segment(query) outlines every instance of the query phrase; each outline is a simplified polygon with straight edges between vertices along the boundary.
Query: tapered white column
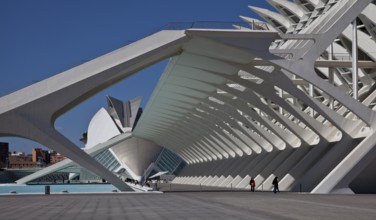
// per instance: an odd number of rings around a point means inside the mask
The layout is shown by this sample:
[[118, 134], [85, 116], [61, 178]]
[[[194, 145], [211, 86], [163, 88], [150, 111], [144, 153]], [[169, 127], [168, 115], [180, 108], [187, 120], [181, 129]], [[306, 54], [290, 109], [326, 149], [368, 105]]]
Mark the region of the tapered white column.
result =
[[353, 87], [352, 85], [353, 91], [353, 97], [354, 99], [358, 99], [358, 51], [357, 32], [357, 22], [355, 18], [352, 24], [353, 24], [353, 29], [352, 48], [352, 79]]
[[[329, 73], [329, 83], [333, 85], [334, 83], [334, 71], [332, 67], [329, 67], [328, 71]], [[329, 49], [328, 60], [331, 61], [333, 60], [333, 43], [331, 43]], [[334, 100], [332, 96], [330, 96], [329, 101], [330, 101], [329, 105], [330, 109], [333, 109], [334, 107]]]

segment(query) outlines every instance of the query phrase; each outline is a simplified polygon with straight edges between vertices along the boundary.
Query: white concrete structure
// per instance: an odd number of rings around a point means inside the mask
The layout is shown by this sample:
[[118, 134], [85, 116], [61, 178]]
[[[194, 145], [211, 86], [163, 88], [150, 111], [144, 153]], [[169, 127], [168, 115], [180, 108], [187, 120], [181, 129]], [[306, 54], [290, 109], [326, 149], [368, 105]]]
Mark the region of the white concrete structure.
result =
[[62, 154], [110, 182], [120, 190], [130, 190], [127, 185], [84, 152], [68, 139], [58, 132], [54, 127], [54, 122], [57, 117], [96, 93], [133, 74], [139, 70], [163, 59], [178, 54], [182, 44], [187, 39], [183, 31], [163, 31], [96, 59], [20, 90], [0, 98], [0, 134], [3, 136], [17, 136], [33, 140], [51, 148]]
[[[141, 104], [141, 96], [132, 100], [124, 102], [116, 99], [112, 97], [108, 97], [107, 100], [109, 107], [108, 111], [102, 108], [97, 113], [91, 120], [88, 128], [86, 148], [90, 148], [99, 144], [108, 142], [113, 138], [124, 133], [131, 133], [133, 127]], [[132, 137], [112, 146], [108, 149], [121, 165], [121, 167], [126, 169], [131, 178], [140, 182], [145, 178], [145, 173], [158, 155], [162, 149], [161, 147], [152, 142], [135, 137]]]
[[[376, 179], [371, 168], [376, 164], [375, 103], [375, 83], [376, 19], [375, 15], [376, 7], [370, 0], [268, 0], [280, 13], [253, 7], [249, 7], [267, 20], [272, 28], [257, 30], [244, 29], [234, 30], [191, 29], [183, 31], [163, 31], [111, 53], [4, 97], [0, 98], [0, 134], [21, 136], [38, 141], [57, 150], [83, 166], [119, 185], [115, 179], [53, 128], [54, 119], [72, 107], [99, 91], [162, 59], [172, 57], [141, 117], [133, 132], [134, 136], [148, 140], [170, 149], [182, 157], [189, 164], [173, 182], [195, 184], [247, 188], [250, 178], [254, 176], [258, 188], [269, 190], [274, 176], [280, 177], [280, 190], [301, 190], [316, 193], [345, 192], [372, 192]], [[359, 43], [352, 40], [351, 24], [357, 18], [358, 26], [352, 29], [358, 32]], [[349, 58], [354, 51], [353, 46], [358, 49], [360, 61], [351, 62]], [[358, 76], [351, 70], [355, 62]], [[243, 20], [252, 24], [251, 19], [243, 16]], [[359, 94], [353, 99], [353, 93]], [[262, 25], [251, 25], [256, 28]]]
[[[126, 170], [127, 177], [140, 182], [146, 178], [148, 169], [155, 160], [161, 151], [161, 147], [149, 141], [132, 136], [132, 131], [141, 103], [141, 96], [132, 100], [124, 102], [111, 97], [107, 97], [108, 110], [102, 108], [94, 115], [89, 124], [86, 136], [86, 144], [83, 150], [93, 158], [107, 150], [114, 156], [113, 160], [117, 160], [120, 166], [111, 172], [117, 173], [122, 169]], [[42, 177], [49, 174], [78, 166], [72, 160], [67, 159], [48, 167], [16, 181], [18, 184], [24, 184]], [[76, 168], [76, 172], [71, 174], [70, 179], [80, 175], [80, 169]], [[98, 161], [103, 164], [108, 163], [113, 164], [112, 161], [102, 161]], [[87, 180], [80, 180], [81, 181], [89, 181]]]
[[[318, 193], [339, 192], [362, 192], [375, 190], [365, 185], [376, 182], [376, 176], [368, 171], [375, 163], [374, 140], [375, 113], [373, 109], [375, 99], [374, 82], [375, 60], [372, 53], [376, 48], [374, 37], [375, 18], [371, 11], [376, 11], [375, 5], [365, 1], [288, 1], [268, 0], [280, 13], [254, 7], [249, 7], [264, 18], [279, 34], [269, 32], [253, 33], [245, 39], [234, 41], [219, 37], [215, 31], [201, 32], [200, 38], [187, 43], [182, 54], [174, 58], [166, 69], [133, 135], [147, 138], [172, 149], [190, 163], [174, 183], [226, 186], [232, 177], [235, 187], [249, 187], [250, 176], [254, 177], [259, 190], [270, 190], [274, 176], [279, 176], [281, 190], [300, 190]], [[359, 51], [363, 51], [359, 67], [358, 93], [363, 94], [356, 100], [352, 98], [351, 51], [351, 22], [358, 16]], [[252, 26], [252, 18], [240, 17]], [[328, 54], [332, 43], [334, 53]]]

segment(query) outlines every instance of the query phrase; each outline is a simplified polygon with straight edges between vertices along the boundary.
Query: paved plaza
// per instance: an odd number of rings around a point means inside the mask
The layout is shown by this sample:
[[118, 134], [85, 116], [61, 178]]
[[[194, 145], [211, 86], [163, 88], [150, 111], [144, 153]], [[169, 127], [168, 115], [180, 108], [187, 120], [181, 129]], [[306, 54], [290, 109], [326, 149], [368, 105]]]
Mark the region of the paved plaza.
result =
[[148, 219], [158, 220], [177, 219], [214, 219], [218, 220], [241, 219], [339, 219], [376, 219], [376, 195], [317, 195], [293, 193], [283, 193], [274, 194], [269, 192], [169, 192], [167, 193], [123, 193], [101, 194], [65, 194], [43, 195], [18, 195], [0, 196], [0, 219], [4, 220], [21, 219], [67, 219], [71, 220], [98, 219], [135, 219], [139, 220]]

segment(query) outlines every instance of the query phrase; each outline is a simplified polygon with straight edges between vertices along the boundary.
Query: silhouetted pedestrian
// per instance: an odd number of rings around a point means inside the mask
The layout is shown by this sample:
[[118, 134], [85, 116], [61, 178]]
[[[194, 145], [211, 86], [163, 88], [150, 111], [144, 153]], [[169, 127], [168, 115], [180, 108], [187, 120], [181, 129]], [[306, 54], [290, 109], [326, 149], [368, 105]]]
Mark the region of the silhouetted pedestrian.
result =
[[255, 190], [255, 182], [253, 178], [251, 178], [250, 183], [251, 188], [251, 192], [254, 192]]
[[278, 177], [276, 176], [273, 181], [272, 183], [274, 187], [273, 191], [275, 194], [278, 190], [279, 193], [278, 182]]

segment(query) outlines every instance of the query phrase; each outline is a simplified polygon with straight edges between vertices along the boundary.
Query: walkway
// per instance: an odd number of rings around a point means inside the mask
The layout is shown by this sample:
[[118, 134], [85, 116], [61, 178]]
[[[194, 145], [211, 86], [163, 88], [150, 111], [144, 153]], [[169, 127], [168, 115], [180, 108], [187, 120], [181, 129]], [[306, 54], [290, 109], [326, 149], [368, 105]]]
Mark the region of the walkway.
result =
[[20, 195], [0, 196], [0, 219], [67, 219], [71, 220], [98, 219], [135, 219], [139, 220], [148, 219], [158, 220], [179, 219], [214, 219], [218, 220], [239, 219], [303, 219], [342, 219], [376, 219], [376, 195], [317, 195], [290, 193], [283, 193], [275, 194], [268, 192], [178, 192], [171, 193], [155, 194], [119, 193], [107, 194], [72, 194], [50, 195]]

